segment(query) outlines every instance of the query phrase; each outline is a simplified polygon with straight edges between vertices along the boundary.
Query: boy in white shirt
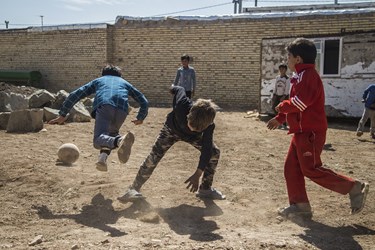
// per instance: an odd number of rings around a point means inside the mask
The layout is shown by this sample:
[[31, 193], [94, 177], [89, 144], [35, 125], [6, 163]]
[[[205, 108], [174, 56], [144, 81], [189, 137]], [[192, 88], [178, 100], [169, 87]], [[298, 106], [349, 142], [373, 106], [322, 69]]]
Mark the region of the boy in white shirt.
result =
[[289, 98], [290, 80], [289, 78], [286, 74], [287, 70], [287, 65], [285, 64], [280, 64], [279, 67], [279, 74], [276, 78], [275, 88], [274, 88], [272, 100], [272, 110], [277, 114], [276, 110], [275, 112], [275, 107], [281, 102]]

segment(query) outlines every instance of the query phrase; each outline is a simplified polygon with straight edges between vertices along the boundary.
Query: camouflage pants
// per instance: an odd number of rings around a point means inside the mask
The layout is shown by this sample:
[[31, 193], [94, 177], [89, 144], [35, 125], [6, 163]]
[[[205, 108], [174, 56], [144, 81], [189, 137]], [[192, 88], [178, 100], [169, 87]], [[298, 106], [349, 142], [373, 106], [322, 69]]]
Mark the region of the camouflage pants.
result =
[[[131, 186], [138, 191], [140, 190], [142, 186], [150, 177], [159, 162], [168, 150], [174, 144], [179, 141], [184, 141], [190, 144], [200, 151], [202, 148], [202, 138], [190, 141], [184, 140], [177, 135], [172, 132], [169, 127], [165, 124], [160, 133], [154, 144], [150, 153], [141, 165], [135, 180]], [[212, 187], [213, 179], [220, 155], [220, 151], [214, 143], [212, 145], [212, 154], [208, 164], [205, 168], [201, 184], [203, 188], [207, 188]]]

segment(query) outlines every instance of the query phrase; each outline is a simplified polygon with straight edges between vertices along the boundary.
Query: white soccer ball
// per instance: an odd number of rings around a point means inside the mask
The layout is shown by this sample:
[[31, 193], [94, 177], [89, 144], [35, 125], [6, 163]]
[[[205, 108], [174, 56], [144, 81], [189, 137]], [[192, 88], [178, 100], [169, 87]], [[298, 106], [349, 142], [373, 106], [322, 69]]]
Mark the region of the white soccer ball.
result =
[[67, 164], [71, 164], [77, 161], [79, 157], [80, 152], [78, 148], [75, 144], [71, 143], [65, 143], [59, 147], [57, 154], [58, 154], [58, 159], [62, 162]]

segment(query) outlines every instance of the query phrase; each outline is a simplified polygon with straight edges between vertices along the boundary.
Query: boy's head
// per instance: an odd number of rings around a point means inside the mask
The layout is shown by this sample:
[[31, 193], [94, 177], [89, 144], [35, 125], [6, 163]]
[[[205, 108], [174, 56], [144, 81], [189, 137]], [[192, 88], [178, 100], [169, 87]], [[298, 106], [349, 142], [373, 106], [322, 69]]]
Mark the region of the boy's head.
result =
[[190, 61], [190, 56], [186, 54], [183, 54], [181, 57], [181, 64], [185, 67], [187, 67]]
[[118, 66], [114, 66], [114, 65], [109, 64], [105, 66], [102, 70], [102, 76], [108, 75], [121, 77], [121, 70]]
[[286, 48], [286, 49], [288, 53], [288, 65], [290, 69], [294, 71], [295, 69], [295, 65], [298, 64], [302, 63], [307, 64], [315, 64], [315, 60], [317, 55], [317, 51], [314, 43], [311, 41], [307, 39], [303, 38], [298, 38], [289, 44]]
[[208, 126], [212, 124], [216, 115], [216, 113], [217, 105], [210, 100], [202, 99], [198, 99], [193, 105], [190, 110], [189, 114], [187, 116], [188, 126], [191, 131], [201, 132], [207, 128]]
[[280, 75], [284, 76], [285, 74], [286, 76], [287, 69], [287, 65], [285, 63], [281, 63], [278, 68], [279, 70]]

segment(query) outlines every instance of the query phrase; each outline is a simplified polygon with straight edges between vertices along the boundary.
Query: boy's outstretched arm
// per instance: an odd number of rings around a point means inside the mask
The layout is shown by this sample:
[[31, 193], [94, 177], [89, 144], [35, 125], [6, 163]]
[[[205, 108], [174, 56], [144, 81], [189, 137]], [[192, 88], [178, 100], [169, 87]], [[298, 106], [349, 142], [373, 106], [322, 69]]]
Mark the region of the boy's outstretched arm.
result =
[[275, 117], [273, 118], [267, 122], [267, 128], [271, 130], [273, 130], [279, 127], [281, 124]]
[[199, 181], [201, 176], [203, 172], [204, 171], [198, 168], [197, 169], [194, 174], [187, 179], [184, 183], [188, 183], [188, 186], [185, 188], [189, 189], [190, 187], [190, 192], [194, 192], [198, 191], [199, 187]]
[[60, 124], [60, 125], [64, 123], [67, 119], [66, 115], [65, 117], [60, 115], [61, 116], [59, 116], [56, 118], [49, 121], [48, 124]]

